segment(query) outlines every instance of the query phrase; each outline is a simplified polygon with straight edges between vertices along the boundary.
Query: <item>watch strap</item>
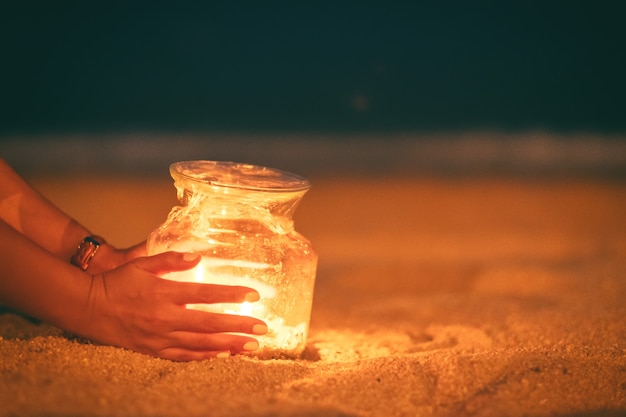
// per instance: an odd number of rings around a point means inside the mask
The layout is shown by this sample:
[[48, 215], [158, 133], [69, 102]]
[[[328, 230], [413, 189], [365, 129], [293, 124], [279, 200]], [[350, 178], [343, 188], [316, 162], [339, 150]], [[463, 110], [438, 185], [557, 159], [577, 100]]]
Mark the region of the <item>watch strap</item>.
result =
[[97, 252], [100, 246], [106, 243], [104, 239], [98, 236], [87, 236], [79, 244], [75, 253], [70, 260], [71, 263], [79, 268], [84, 271], [89, 267], [89, 263]]

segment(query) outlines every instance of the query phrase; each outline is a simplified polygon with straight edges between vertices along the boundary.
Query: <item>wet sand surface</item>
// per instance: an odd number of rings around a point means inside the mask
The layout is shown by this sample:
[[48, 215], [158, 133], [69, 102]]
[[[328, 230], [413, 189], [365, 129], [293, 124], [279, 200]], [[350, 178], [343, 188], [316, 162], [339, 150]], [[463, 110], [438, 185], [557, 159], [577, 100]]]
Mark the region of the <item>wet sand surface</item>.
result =
[[[341, 179], [312, 178], [313, 186], [296, 213], [296, 229], [311, 240], [320, 257], [308, 346], [301, 360], [261, 360], [243, 356], [179, 364], [108, 346], [98, 346], [68, 338], [58, 329], [8, 313], [0, 315], [0, 416], [201, 416], [626, 416], [626, 182], [594, 179], [554, 179], [383, 177], [357, 177]], [[88, 179], [32, 177], [31, 183], [78, 220], [119, 247], [143, 240], [164, 218], [176, 199], [170, 178], [149, 179], [129, 177]]]

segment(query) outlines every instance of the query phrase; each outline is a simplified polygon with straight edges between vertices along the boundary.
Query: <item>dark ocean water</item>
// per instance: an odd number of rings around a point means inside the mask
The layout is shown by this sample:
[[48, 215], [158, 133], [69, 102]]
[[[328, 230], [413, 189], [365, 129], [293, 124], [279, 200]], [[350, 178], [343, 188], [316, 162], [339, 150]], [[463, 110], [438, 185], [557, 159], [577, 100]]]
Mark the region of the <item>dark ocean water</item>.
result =
[[512, 134], [492, 132], [442, 134], [333, 135], [295, 134], [258, 135], [230, 134], [138, 134], [17, 137], [6, 138], [0, 141], [0, 154], [24, 174], [44, 174], [59, 175], [91, 172], [126, 175], [168, 175], [168, 167], [172, 162], [196, 159], [236, 161], [269, 166], [309, 176], [365, 175], [405, 174], [410, 175], [521, 175], [525, 176], [564, 175], [601, 176], [626, 179], [626, 137], [614, 135], [561, 135], [539, 132], [523, 134]]
[[[64, 135], [70, 132], [202, 131], [217, 132], [339, 132], [352, 135], [371, 134], [396, 135], [400, 132], [478, 131], [485, 129], [500, 131], [599, 132], [605, 134], [625, 133], [626, 59], [623, 2], [476, 2], [450, 1], [443, 3], [398, 1], [320, 2], [152, 2], [141, 1], [100, 3], [96, 2], [12, 2], [3, 6], [0, 16], [0, 139], [17, 135]], [[402, 140], [393, 149], [409, 151]], [[198, 151], [214, 150], [203, 142]], [[186, 147], [198, 149], [195, 140]]]
[[363, 0], [358, 2], [175, 2], [109, 2], [105, 7], [96, 2], [14, 2], [3, 6], [0, 21], [0, 154], [25, 173], [70, 173], [94, 171], [143, 175], [166, 175], [169, 163], [187, 159], [233, 160], [277, 167], [308, 175], [334, 175], [403, 173], [457, 175], [493, 173], [526, 175], [564, 173], [622, 176], [626, 168], [624, 100], [626, 93], [626, 35], [622, 2], [464, 2], [426, 3]]

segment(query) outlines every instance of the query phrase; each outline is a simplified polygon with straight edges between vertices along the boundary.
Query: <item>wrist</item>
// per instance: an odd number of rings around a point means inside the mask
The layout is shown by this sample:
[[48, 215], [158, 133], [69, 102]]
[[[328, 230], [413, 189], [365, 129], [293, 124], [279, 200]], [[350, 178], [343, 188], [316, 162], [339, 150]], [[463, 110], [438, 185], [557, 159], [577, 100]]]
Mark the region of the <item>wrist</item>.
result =
[[96, 274], [104, 272], [115, 268], [123, 262], [119, 259], [119, 251], [112, 245], [107, 243], [103, 243], [99, 248], [97, 254], [93, 256], [92, 260], [89, 264], [89, 269], [86, 271], [92, 274]]
[[91, 235], [83, 238], [77, 247], [75, 252], [70, 259], [71, 264], [77, 267], [83, 271], [86, 271], [89, 267], [93, 259], [100, 250], [102, 246], [106, 245], [106, 242], [101, 236]]
[[67, 224], [58, 247], [53, 253], [64, 261], [68, 261], [75, 255], [78, 248], [85, 237], [93, 235], [87, 228], [86, 228], [74, 220], [70, 219]]

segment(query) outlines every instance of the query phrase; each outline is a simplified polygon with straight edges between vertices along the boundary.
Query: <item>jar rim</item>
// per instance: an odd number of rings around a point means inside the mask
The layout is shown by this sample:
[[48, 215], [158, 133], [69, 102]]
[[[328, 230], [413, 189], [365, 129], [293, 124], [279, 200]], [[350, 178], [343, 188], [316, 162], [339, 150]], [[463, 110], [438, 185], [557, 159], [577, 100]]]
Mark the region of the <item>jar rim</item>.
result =
[[170, 165], [170, 172], [173, 178], [179, 177], [213, 186], [255, 191], [282, 192], [290, 192], [305, 191], [310, 188], [310, 183], [307, 179], [296, 174], [278, 169], [252, 164], [229, 161], [194, 160], [176, 162]]

